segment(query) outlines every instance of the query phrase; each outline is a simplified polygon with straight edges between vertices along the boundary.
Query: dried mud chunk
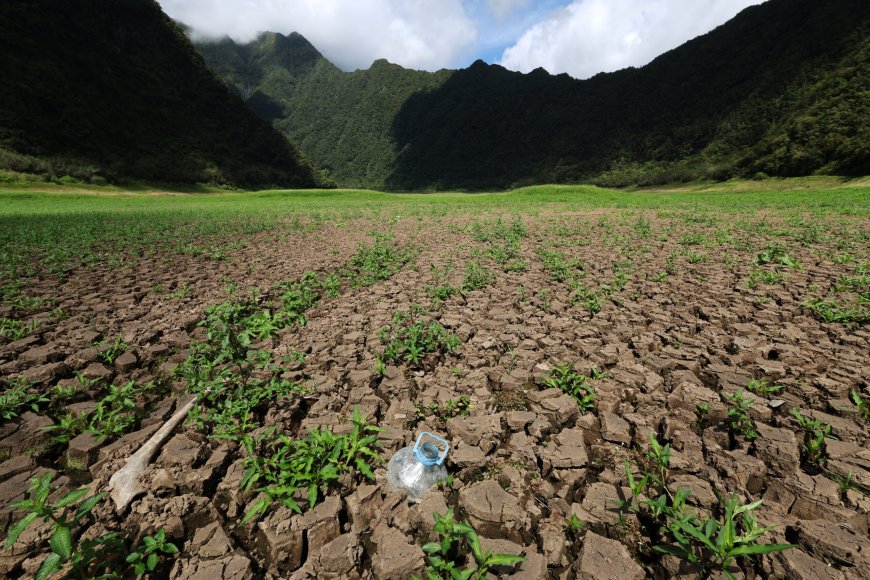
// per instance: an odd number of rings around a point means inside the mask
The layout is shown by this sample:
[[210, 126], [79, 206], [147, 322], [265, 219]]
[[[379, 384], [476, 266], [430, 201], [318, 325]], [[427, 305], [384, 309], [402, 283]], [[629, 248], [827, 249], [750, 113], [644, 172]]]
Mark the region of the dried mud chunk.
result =
[[281, 576], [288, 572], [292, 572], [301, 566], [304, 546], [303, 530], [299, 529], [292, 529], [292, 512], [282, 506], [264, 521], [259, 522], [256, 537], [256, 549], [269, 572]]
[[4, 481], [26, 471], [30, 471], [36, 467], [35, 462], [32, 457], [24, 455], [18, 455], [0, 463], [0, 482]]
[[602, 412], [599, 417], [601, 424], [601, 432], [603, 440], [626, 445], [630, 445], [632, 438], [632, 433], [630, 424], [620, 417], [614, 414], [606, 412]]
[[645, 576], [644, 570], [633, 560], [625, 546], [617, 541], [602, 537], [592, 532], [587, 532], [584, 538], [579, 564], [579, 578], [586, 580], [643, 580]]
[[383, 501], [379, 486], [375, 485], [360, 485], [351, 495], [346, 498], [347, 509], [349, 514], [353, 530], [360, 532], [368, 529], [372, 523], [378, 519]]
[[580, 410], [575, 400], [567, 394], [563, 394], [557, 397], [544, 399], [540, 404], [542, 414], [555, 424], [568, 427], [573, 427], [580, 415]]
[[768, 468], [764, 462], [739, 450], [733, 451], [723, 451], [713, 455], [712, 462], [725, 482], [730, 482], [728, 488], [742, 490], [753, 496], [759, 494], [764, 487]]
[[552, 469], [582, 468], [588, 464], [588, 456], [585, 445], [583, 431], [579, 429], [570, 429], [563, 431], [553, 439], [552, 443], [541, 450], [541, 456], [543, 460], [543, 469], [546, 474]]
[[801, 520], [787, 530], [795, 535], [798, 541], [808, 553], [826, 560], [832, 560], [847, 566], [853, 566], [870, 573], [870, 540], [856, 533], [847, 526], [823, 520]]
[[423, 553], [419, 546], [413, 545], [401, 531], [385, 525], [381, 525], [375, 529], [372, 535], [372, 540], [377, 548], [371, 556], [372, 566], [375, 578], [382, 580], [403, 580], [420, 571], [424, 565]]
[[122, 373], [127, 373], [134, 369], [138, 363], [137, 357], [130, 350], [123, 353], [115, 360], [114, 365], [117, 370]]
[[449, 455], [450, 461], [452, 464], [460, 468], [476, 466], [482, 466], [486, 459], [484, 452], [479, 447], [459, 444], [454, 447]]
[[792, 476], [800, 467], [800, 457], [798, 443], [793, 431], [789, 429], [777, 429], [761, 423], [756, 425], [760, 437], [756, 441], [756, 449], [757, 457], [766, 464], [770, 470], [771, 474], [781, 477]]
[[99, 449], [102, 444], [93, 433], [86, 432], [77, 436], [70, 441], [65, 455], [66, 457], [65, 462], [67, 469], [80, 470], [86, 470], [96, 459]]
[[178, 433], [164, 445], [156, 463], [166, 466], [180, 466], [186, 468], [192, 468], [201, 458], [204, 448], [199, 442], [192, 441], [185, 433]]
[[813, 558], [798, 548], [786, 550], [782, 554], [781, 559], [788, 577], [797, 580], [836, 580], [843, 577], [839, 571]]
[[361, 557], [361, 552], [358, 535], [351, 533], [341, 535], [322, 547], [314, 559], [313, 566], [318, 578], [344, 578], [351, 575]]
[[480, 534], [493, 538], [506, 539], [522, 542], [522, 534], [527, 528], [526, 511], [520, 507], [517, 498], [507, 492], [494, 480], [486, 480], [460, 491], [460, 502], [469, 516], [470, 522]]
[[55, 344], [48, 344], [32, 348], [24, 352], [18, 357], [18, 361], [30, 365], [42, 365], [48, 363], [59, 362], [63, 360], [66, 354], [62, 348]]
[[435, 524], [433, 514], [445, 514], [448, 509], [444, 495], [441, 491], [433, 488], [426, 494], [418, 504], [411, 506], [412, 516], [415, 520], [414, 525], [430, 533]]
[[231, 540], [221, 526], [216, 522], [207, 526], [200, 528], [195, 532], [191, 546], [188, 551], [197, 555], [203, 559], [213, 559], [221, 557], [228, 553], [232, 550]]
[[301, 528], [305, 534], [309, 552], [315, 553], [322, 547], [336, 538], [340, 535], [340, 527], [339, 514], [342, 508], [342, 504], [340, 498], [336, 496], [329, 496], [306, 513], [298, 522], [294, 521], [294, 528]]
[[239, 553], [235, 553], [218, 560], [209, 560], [203, 561], [195, 557], [189, 560], [180, 560], [174, 565], [170, 575], [171, 580], [246, 580], [254, 578], [251, 568], [251, 562], [247, 557]]
[[451, 418], [447, 422], [447, 430], [451, 439], [460, 439], [468, 445], [480, 447], [483, 452], [487, 454], [494, 450], [503, 435], [501, 420], [502, 414], [495, 415]]
[[631, 489], [623, 487], [618, 487], [605, 483], [596, 482], [589, 486], [582, 501], [578, 517], [589, 525], [591, 529], [604, 534], [607, 527], [617, 521], [619, 517], [619, 512], [617, 508], [618, 502], [627, 501], [631, 496]]
[[43, 384], [52, 382], [61, 378], [69, 372], [69, 367], [63, 362], [55, 362], [28, 368], [20, 374], [34, 384]]
[[536, 416], [534, 413], [526, 411], [511, 411], [506, 413], [506, 421], [509, 428], [513, 431], [521, 431], [534, 420]]
[[19, 455], [26, 455], [38, 457], [51, 446], [51, 436], [45, 429], [55, 423], [48, 417], [37, 415], [32, 412], [28, 411], [23, 413], [11, 429], [15, 429], [10, 434], [0, 441], [0, 461]]

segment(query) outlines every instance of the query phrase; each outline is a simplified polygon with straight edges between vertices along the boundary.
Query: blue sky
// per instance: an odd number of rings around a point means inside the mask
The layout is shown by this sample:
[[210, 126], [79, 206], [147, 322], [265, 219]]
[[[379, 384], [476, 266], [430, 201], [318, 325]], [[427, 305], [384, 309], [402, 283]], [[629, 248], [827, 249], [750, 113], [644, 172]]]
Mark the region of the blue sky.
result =
[[208, 38], [229, 36], [240, 42], [250, 41], [261, 31], [288, 33], [296, 31], [308, 38], [327, 58], [344, 70], [366, 68], [379, 57], [409, 68], [428, 70], [465, 67], [478, 58], [526, 73], [541, 66], [553, 74], [566, 72], [578, 79], [631, 66], [642, 66], [660, 54], [724, 23], [745, 8], [762, 0], [317, 0], [158, 0], [166, 13], [192, 27], [198, 36]]

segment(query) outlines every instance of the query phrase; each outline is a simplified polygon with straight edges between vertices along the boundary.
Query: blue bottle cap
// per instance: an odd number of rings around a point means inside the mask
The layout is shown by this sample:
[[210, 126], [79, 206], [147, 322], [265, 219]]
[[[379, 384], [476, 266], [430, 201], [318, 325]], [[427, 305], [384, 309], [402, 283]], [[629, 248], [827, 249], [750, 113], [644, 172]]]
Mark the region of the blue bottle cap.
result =
[[449, 445], [447, 441], [428, 432], [422, 432], [418, 437], [412, 450], [419, 462], [426, 466], [440, 465], [443, 461], [449, 449]]

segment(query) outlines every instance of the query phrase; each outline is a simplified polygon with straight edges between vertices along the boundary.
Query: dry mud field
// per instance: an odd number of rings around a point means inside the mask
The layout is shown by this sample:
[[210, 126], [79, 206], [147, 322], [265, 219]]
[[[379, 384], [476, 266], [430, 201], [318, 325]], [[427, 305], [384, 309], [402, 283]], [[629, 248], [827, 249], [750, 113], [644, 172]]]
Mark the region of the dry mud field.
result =
[[[110, 476], [192, 393], [200, 396], [189, 419], [173, 433], [140, 477], [146, 491], [119, 513], [107, 496], [73, 519], [85, 496], [53, 511], [68, 524], [71, 547], [60, 546], [55, 524], [37, 519], [0, 553], [0, 577], [33, 577], [50, 555], [60, 553], [59, 574], [133, 577], [138, 571], [124, 560], [138, 549], [153, 578], [407, 578], [437, 573], [423, 545], [441, 539], [432, 514], [451, 513], [477, 530], [483, 551], [523, 556], [521, 564], [490, 566], [487, 577], [526, 578], [762, 577], [809, 578], [870, 578], [870, 415], [870, 335], [867, 331], [870, 221], [861, 214], [620, 209], [565, 210], [545, 205], [524, 211], [445, 212], [411, 215], [387, 210], [360, 217], [321, 219], [302, 227], [227, 236], [231, 248], [221, 255], [119, 251], [112, 258], [72, 267], [60, 275], [36, 268], [17, 295], [0, 306], [6, 328], [0, 342], [0, 376], [6, 391], [0, 423], [0, 532], [26, 516], [29, 480], [50, 474], [49, 506], [81, 486], [105, 493]], [[446, 463], [451, 478], [417, 504], [408, 504], [386, 484], [386, 461], [425, 430], [451, 441]], [[730, 514], [740, 537], [755, 527], [773, 527], [746, 542], [723, 572], [714, 551], [677, 521], [727, 523]], [[475, 568], [469, 542], [456, 538], [449, 555], [458, 568]], [[141, 552], [160, 531], [177, 550]], [[746, 545], [793, 544], [789, 549], [756, 555]], [[725, 508], [733, 495], [739, 507], [763, 500], [740, 516]], [[725, 537], [709, 523], [713, 544]]]

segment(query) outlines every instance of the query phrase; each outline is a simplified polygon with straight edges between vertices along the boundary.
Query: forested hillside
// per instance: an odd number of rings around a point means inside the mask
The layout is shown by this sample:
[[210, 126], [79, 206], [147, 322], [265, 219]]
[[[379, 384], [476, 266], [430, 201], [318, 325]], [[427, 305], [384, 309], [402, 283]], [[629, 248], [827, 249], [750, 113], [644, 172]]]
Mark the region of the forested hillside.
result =
[[382, 187], [390, 173], [399, 151], [392, 133], [392, 126], [401, 108], [413, 93], [436, 89], [451, 75], [452, 71], [433, 73], [409, 70], [382, 60], [375, 61], [369, 69], [345, 73], [324, 58], [308, 41], [298, 34], [263, 33], [257, 40], [241, 46], [228, 39], [212, 42], [201, 42], [196, 45], [211, 68], [239, 92], [257, 114], [271, 122], [344, 187]]
[[171, 21], [153, 0], [63, 0], [4, 0], [0, 5], [0, 70], [4, 71], [0, 91], [0, 169], [8, 180], [37, 176], [51, 179], [70, 178], [92, 181], [140, 179], [159, 182], [192, 183], [202, 182], [246, 186], [313, 186], [320, 183], [310, 165], [285, 138], [251, 112], [235, 94], [210, 71], [180, 28]]
[[507, 187], [530, 183], [590, 181], [610, 186], [738, 176], [870, 173], [870, 85], [868, 81], [870, 4], [864, 0], [773, 0], [747, 9], [726, 24], [663, 55], [647, 65], [579, 80], [538, 70], [525, 75], [480, 62], [460, 71], [417, 72], [379, 61], [368, 70], [344, 73], [329, 63], [300, 36], [266, 35], [244, 47], [226, 40], [216, 44], [198, 44], [209, 65], [246, 97], [251, 107], [287, 135], [343, 185], [405, 189], [456, 188], [475, 189]]

